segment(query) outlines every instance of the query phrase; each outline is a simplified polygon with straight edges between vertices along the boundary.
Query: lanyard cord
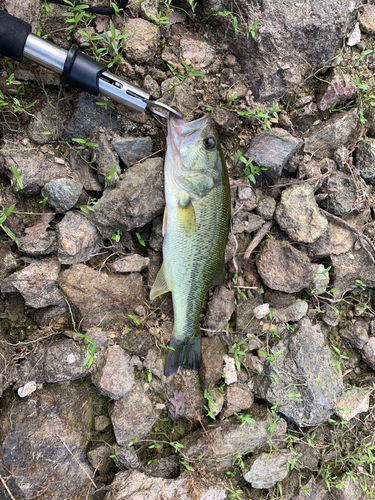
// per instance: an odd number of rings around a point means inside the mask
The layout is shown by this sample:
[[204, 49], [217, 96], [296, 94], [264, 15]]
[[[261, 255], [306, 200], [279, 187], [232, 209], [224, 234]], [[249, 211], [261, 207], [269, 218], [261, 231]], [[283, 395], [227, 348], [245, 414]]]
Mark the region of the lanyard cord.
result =
[[[91, 12], [96, 14], [107, 15], [111, 15], [115, 14], [115, 10], [113, 7], [107, 8], [101, 7], [97, 7], [89, 6], [87, 9], [83, 9], [87, 12]], [[120, 0], [117, 5], [118, 10], [119, 9], [124, 9], [127, 5], [128, 4], [128, 0]], [[48, 3], [59, 4], [59, 5], [70, 6], [63, 0], [47, 0]], [[86, 3], [83, 3], [73, 0], [73, 2], [75, 6], [86, 5]]]

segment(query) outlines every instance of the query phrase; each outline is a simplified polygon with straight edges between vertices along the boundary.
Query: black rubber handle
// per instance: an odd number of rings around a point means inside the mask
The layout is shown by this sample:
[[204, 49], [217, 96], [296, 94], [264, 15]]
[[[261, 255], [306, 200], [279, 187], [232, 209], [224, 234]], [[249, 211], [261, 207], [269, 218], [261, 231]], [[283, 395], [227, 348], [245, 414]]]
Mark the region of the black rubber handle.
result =
[[61, 79], [62, 86], [66, 83], [94, 95], [99, 95], [99, 81], [100, 75], [108, 68], [79, 51], [77, 46], [73, 44], [67, 55]]
[[23, 53], [26, 40], [31, 30], [31, 26], [27, 23], [5, 12], [0, 10], [0, 54], [1, 54], [19, 62], [23, 61]]

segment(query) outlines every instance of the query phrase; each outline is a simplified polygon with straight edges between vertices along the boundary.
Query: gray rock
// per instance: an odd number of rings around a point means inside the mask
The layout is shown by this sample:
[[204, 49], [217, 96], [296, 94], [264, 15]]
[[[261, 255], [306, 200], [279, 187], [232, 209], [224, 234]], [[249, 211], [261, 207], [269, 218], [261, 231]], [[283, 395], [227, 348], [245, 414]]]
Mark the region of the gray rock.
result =
[[211, 389], [210, 394], [210, 399], [213, 401], [208, 401], [208, 406], [211, 413], [216, 417], [221, 411], [224, 405], [225, 399], [224, 400], [224, 395], [222, 391], [215, 387]]
[[94, 420], [95, 422], [95, 431], [100, 432], [106, 429], [111, 423], [110, 419], [105, 415], [98, 415], [100, 416], [95, 416]]
[[10, 273], [18, 267], [17, 259], [10, 249], [10, 245], [6, 242], [0, 242], [0, 279], [6, 278]]
[[264, 283], [272, 289], [291, 293], [299, 291], [312, 285], [313, 277], [310, 261], [306, 255], [292, 247], [288, 242], [271, 239], [265, 241], [262, 245], [256, 260], [257, 269]]
[[329, 499], [329, 493], [324, 481], [316, 483], [313, 475], [310, 480], [300, 489], [298, 495], [293, 497], [292, 500], [325, 500]]
[[180, 40], [180, 45], [181, 61], [194, 66], [195, 68], [202, 69], [210, 65], [213, 60], [215, 56], [215, 48], [206, 40], [202, 37], [192, 34], [184, 35]]
[[237, 382], [238, 378], [235, 362], [235, 360], [232, 356], [224, 355], [223, 359], [224, 361], [223, 374], [226, 386], [234, 383]]
[[118, 345], [108, 346], [99, 356], [93, 366], [91, 373], [92, 382], [98, 389], [100, 393], [115, 400], [120, 398], [130, 391], [134, 383], [134, 369], [130, 364], [130, 356]]
[[329, 305], [325, 307], [325, 311], [322, 317], [323, 322], [327, 325], [330, 326], [337, 326], [339, 322], [339, 318], [340, 316], [338, 311], [333, 309], [330, 305]]
[[72, 179], [64, 178], [57, 179], [53, 179], [42, 188], [41, 192], [43, 197], [48, 197], [48, 204], [54, 208], [59, 213], [64, 213], [73, 207], [77, 202], [83, 188], [82, 184]]
[[328, 222], [325, 216], [321, 214], [315, 199], [313, 188], [307, 184], [297, 184], [288, 188], [283, 191], [275, 213], [276, 219], [282, 230], [285, 231], [291, 240], [300, 242], [311, 243], [315, 241], [324, 234], [328, 226]]
[[364, 412], [368, 412], [369, 408], [369, 404], [370, 392], [364, 393], [358, 388], [351, 388], [343, 393], [343, 395], [337, 399], [335, 412], [341, 419], [345, 421], [349, 421], [357, 415]]
[[[59, 127], [58, 129], [59, 121], [57, 120], [58, 100], [48, 100], [41, 110], [35, 113], [27, 129], [30, 140], [40, 145], [51, 143], [54, 141], [59, 134]], [[59, 111], [59, 119], [62, 120], [67, 117], [61, 115], [61, 108]]]
[[330, 108], [332, 105], [347, 101], [356, 97], [357, 93], [357, 87], [355, 83], [353, 83], [350, 75], [342, 72], [340, 69], [334, 68], [332, 72], [327, 76], [324, 79], [319, 90], [319, 94], [317, 98], [318, 108], [320, 111], [324, 111]]
[[335, 162], [339, 170], [340, 170], [344, 169], [347, 164], [348, 166], [349, 158], [350, 154], [348, 150], [345, 146], [341, 146], [334, 152], [333, 157], [333, 159]]
[[4, 7], [9, 14], [14, 16], [26, 22], [32, 26], [33, 32], [36, 32], [37, 28], [40, 23], [41, 19], [41, 14], [37, 4], [32, 0], [18, 1], [8, 0], [4, 0]]
[[156, 462], [152, 462], [146, 465], [144, 471], [147, 476], [156, 477], [161, 477], [169, 479], [175, 478], [179, 475], [180, 469], [180, 464], [179, 459], [177, 455], [172, 455], [162, 458], [158, 458]]
[[259, 200], [257, 204], [256, 210], [259, 216], [266, 220], [272, 220], [275, 211], [276, 205], [274, 198], [267, 196], [262, 196]]
[[156, 20], [153, 18], [157, 19], [158, 15], [158, 6], [159, 8], [158, 0], [144, 0], [140, 5], [141, 12], [143, 17], [150, 20]]
[[326, 121], [310, 128], [305, 136], [304, 152], [313, 154], [315, 159], [322, 159], [331, 157], [337, 148], [343, 145], [349, 149], [356, 144], [360, 129], [357, 114], [357, 110], [355, 109], [343, 114], [339, 113], [333, 115]]
[[[308, 0], [302, 10], [299, 4], [291, 0], [280, 3], [269, 2], [262, 4], [245, 0], [237, 1], [238, 9], [245, 19], [259, 20], [254, 39], [234, 35], [227, 17], [211, 16], [208, 22], [218, 25], [220, 31], [232, 33], [231, 49], [240, 62], [244, 72], [251, 75], [252, 89], [256, 101], [261, 102], [276, 100], [317, 69], [322, 67], [326, 61], [331, 59], [342, 45], [342, 40], [352, 24], [359, 2], [347, 0], [343, 2], [335, 0], [327, 4], [322, 0]], [[204, 4], [206, 16], [212, 14], [211, 7], [222, 11], [230, 11], [230, 0], [209, 0]]]
[[119, 156], [126, 166], [130, 167], [147, 156], [151, 155], [152, 151], [152, 141], [150, 137], [129, 137], [125, 138], [116, 140], [113, 144], [116, 151]]
[[[191, 477], [187, 474], [182, 474], [176, 479], [168, 479], [156, 477], [150, 477], [138, 471], [127, 471], [117, 473], [104, 500], [129, 500], [145, 498], [148, 500], [179, 500], [189, 500], [191, 497]], [[207, 480], [204, 482], [198, 479], [193, 481], [200, 481], [196, 485], [199, 489], [202, 500], [225, 500], [227, 497], [227, 491], [224, 485], [219, 482], [217, 478], [207, 475]]]
[[[336, 399], [341, 393], [343, 387], [342, 376], [333, 366], [329, 348], [325, 344], [324, 337], [319, 326], [313, 326], [307, 317], [300, 321], [298, 328], [293, 332], [289, 332], [271, 348], [270, 354], [274, 358], [270, 361], [266, 361], [263, 373], [256, 376], [254, 383], [255, 391], [262, 397], [266, 398], [270, 403], [279, 405], [279, 411], [298, 425], [303, 427], [325, 422], [331, 415], [335, 407]], [[273, 356], [276, 352], [279, 355]]]
[[[156, 99], [160, 98], [161, 96], [161, 90], [159, 85], [155, 79], [153, 78], [148, 74], [147, 74], [144, 79], [143, 88], [150, 93], [151, 98]], [[144, 1], [143, 3], [140, 5], [143, 5]]]
[[232, 135], [236, 134], [239, 130], [240, 122], [238, 118], [235, 114], [228, 110], [223, 108], [214, 108], [212, 112], [212, 118], [216, 126], [220, 133], [220, 136], [225, 135]]
[[332, 286], [339, 289], [334, 295], [336, 297], [340, 297], [354, 286], [358, 279], [366, 281], [366, 285], [371, 288], [375, 288], [375, 264], [369, 257], [366, 251], [360, 246], [355, 245], [351, 251], [338, 255], [331, 255], [333, 281]]
[[18, 376], [17, 372], [16, 363], [16, 359], [14, 359], [13, 353], [10, 346], [7, 345], [7, 341], [2, 332], [0, 332], [0, 393], [0, 397], [2, 396], [4, 391], [5, 391], [16, 382]]
[[229, 289], [224, 286], [218, 286], [215, 290], [207, 305], [207, 311], [204, 322], [204, 327], [208, 336], [216, 335], [224, 331], [226, 326], [230, 319], [235, 309], [234, 300], [234, 291]]
[[296, 322], [303, 318], [307, 314], [308, 308], [308, 303], [302, 300], [298, 300], [293, 304], [287, 308], [279, 309], [274, 309], [274, 318], [276, 323]]
[[375, 369], [375, 337], [370, 337], [366, 344], [362, 347], [361, 354], [363, 359], [366, 364], [370, 366], [374, 371]]
[[223, 358], [226, 353], [226, 348], [222, 344], [219, 337], [215, 336], [210, 338], [202, 337], [201, 341], [202, 345], [201, 347], [202, 359], [201, 368], [199, 373], [201, 384], [204, 389], [208, 389], [210, 385], [213, 387], [220, 381], [222, 376]]
[[352, 177], [341, 172], [339, 172], [335, 175], [331, 175], [327, 182], [328, 199], [328, 211], [333, 214], [341, 217], [351, 214], [356, 208], [356, 201], [357, 197], [356, 192], [356, 187]]
[[250, 185], [240, 185], [237, 189], [237, 197], [240, 205], [242, 205], [244, 209], [250, 212], [250, 211], [254, 210], [257, 206], [257, 198], [254, 189], [252, 189]]
[[[113, 151], [109, 143], [105, 133], [99, 131], [93, 138], [93, 142], [98, 144], [98, 147], [95, 148], [95, 163], [99, 180], [103, 185], [113, 186], [117, 183], [121, 172], [117, 155]], [[111, 178], [112, 179], [108, 179], [109, 174], [114, 165], [116, 165], [115, 171]]]
[[98, 476], [96, 476], [97, 481], [109, 480], [109, 475], [110, 471], [113, 467], [113, 462], [110, 456], [113, 452], [109, 446], [104, 444], [102, 444], [90, 449], [87, 453], [87, 457], [90, 463], [94, 470], [98, 471]]
[[2, 293], [11, 293], [18, 292], [23, 296], [26, 305], [37, 309], [51, 305], [64, 305], [65, 303], [57, 284], [57, 280], [60, 267], [59, 263], [54, 259], [50, 258], [35, 262], [20, 271], [14, 273], [2, 281], [0, 285]]
[[[127, 231], [144, 225], [149, 222], [162, 213], [165, 205], [164, 192], [163, 160], [160, 158], [152, 158], [130, 168], [124, 174], [123, 179], [119, 182], [115, 188], [106, 190], [103, 195], [94, 208], [94, 213], [90, 213], [90, 217], [98, 228], [103, 237], [109, 237], [118, 230]], [[152, 186], [152, 195], [150, 198], [150, 186]]]
[[143, 257], [138, 254], [130, 254], [120, 258], [109, 264], [109, 267], [112, 272], [122, 273], [133, 272], [138, 272], [144, 269], [149, 265], [150, 261], [149, 257]]
[[369, 339], [368, 333], [362, 326], [358, 325], [349, 324], [343, 328], [340, 328], [339, 332], [341, 337], [348, 341], [351, 345], [359, 350], [363, 348], [366, 343]]
[[262, 319], [269, 316], [270, 311], [270, 307], [268, 303], [264, 303], [254, 308], [254, 312], [253, 310], [256, 319]]
[[133, 446], [122, 446], [122, 447], [115, 445], [115, 451], [113, 459], [117, 467], [121, 470], [137, 469], [141, 465], [138, 458], [137, 453]]
[[205, 403], [204, 394], [199, 378], [199, 374], [195, 371], [186, 370], [181, 377], [173, 377], [166, 389], [169, 406], [169, 416], [174, 420], [179, 417], [184, 417], [191, 421], [195, 422], [203, 419], [206, 413], [204, 406]]
[[7, 137], [4, 141], [0, 155], [0, 173], [7, 175], [12, 182], [14, 181], [14, 175], [11, 168], [12, 164], [16, 167], [23, 184], [22, 190], [14, 183], [13, 189], [25, 196], [30, 196], [39, 194], [43, 186], [52, 180], [69, 176], [73, 173], [62, 157], [58, 155], [56, 150], [49, 146], [43, 146], [43, 152], [39, 149], [26, 146], [14, 137], [11, 138]]
[[100, 245], [102, 239], [100, 234], [95, 225], [91, 222], [81, 213], [71, 211], [65, 214], [64, 218], [57, 226], [58, 250], [58, 259], [61, 264], [76, 264], [90, 260], [91, 257], [99, 251]]
[[236, 234], [245, 232], [250, 233], [257, 231], [264, 224], [264, 220], [260, 216], [247, 212], [241, 210], [241, 211], [233, 216], [232, 227], [232, 231]]
[[[134, 313], [134, 308], [143, 303], [145, 299], [145, 290], [141, 275], [134, 273], [128, 275], [112, 276], [94, 270], [83, 264], [77, 264], [59, 274], [59, 285], [70, 304], [77, 308], [79, 320], [81, 320], [81, 328], [85, 331], [91, 328], [100, 327], [104, 330], [112, 329], [120, 325], [122, 331], [124, 322], [128, 319], [128, 314]], [[130, 333], [134, 336], [134, 332]]]
[[373, 185], [375, 185], [375, 169], [374, 165], [375, 161], [375, 139], [369, 139], [369, 138], [365, 141], [359, 142], [355, 151], [355, 163], [362, 177]]
[[367, 4], [362, 7], [363, 9], [359, 19], [359, 23], [361, 31], [371, 34], [375, 32], [375, 6], [371, 4]]
[[265, 174], [277, 183], [283, 169], [287, 162], [296, 151], [303, 145], [303, 141], [294, 137], [286, 130], [279, 128], [273, 128], [271, 132], [267, 131], [254, 137], [252, 141], [249, 149], [245, 154], [245, 158], [253, 158], [254, 164], [267, 169]]
[[359, 22], [355, 23], [354, 27], [347, 41], [347, 46], [350, 47], [356, 46], [359, 42], [360, 44], [361, 36], [361, 32], [359, 26]]
[[110, 412], [110, 416], [112, 423], [117, 443], [121, 446], [126, 445], [136, 438], [140, 440], [145, 438], [151, 430], [157, 419], [157, 415], [149, 398], [137, 384], [124, 396], [115, 402]]
[[240, 427], [238, 418], [234, 416], [220, 422], [214, 422], [207, 430], [207, 436], [201, 428], [180, 440], [184, 447], [184, 454], [190, 458], [204, 454], [203, 461], [213, 459], [216, 455], [216, 459], [221, 458], [228, 457], [238, 453], [242, 455], [253, 451], [271, 439], [277, 439], [286, 432], [286, 423], [281, 417], [276, 423], [272, 437], [269, 432], [269, 425], [270, 414], [267, 407], [253, 404], [247, 414], [257, 422], [255, 424], [247, 423]]
[[289, 455], [285, 453], [276, 451], [269, 453], [263, 453], [260, 455], [253, 457], [245, 462], [244, 475], [244, 479], [251, 484], [252, 487], [257, 489], [270, 488], [287, 477], [289, 469], [288, 462]]
[[157, 252], [161, 251], [162, 250], [163, 242], [162, 230], [163, 218], [164, 217], [160, 216], [154, 219], [152, 223], [152, 230], [149, 242], [150, 247]]
[[330, 256], [332, 252], [332, 233], [330, 223], [328, 223], [328, 226], [325, 232], [314, 242], [306, 245], [307, 251], [309, 256], [312, 260], [316, 260], [322, 258]]
[[27, 255], [34, 256], [38, 256], [47, 255], [57, 251], [58, 246], [57, 244], [56, 231], [48, 231], [41, 234], [31, 241], [27, 243], [21, 243], [20, 250]]
[[110, 108], [106, 109], [102, 106], [97, 106], [98, 97], [90, 96], [86, 94], [82, 94], [82, 96], [74, 100], [74, 110], [69, 122], [65, 125], [61, 135], [63, 140], [70, 140], [73, 138], [88, 138], [92, 139], [97, 131], [99, 127], [108, 128], [119, 133], [121, 130], [121, 116]]
[[298, 297], [300, 297], [298, 293], [291, 294], [276, 290], [268, 289], [264, 295], [264, 300], [268, 302], [272, 308], [287, 308], [293, 305]]
[[21, 362], [18, 368], [18, 376], [17, 387], [21, 387], [30, 380], [34, 380], [39, 384], [61, 382], [65, 382], [82, 378], [88, 373], [88, 367], [84, 364], [85, 354], [79, 344], [72, 339], [62, 338], [46, 344], [42, 344], [36, 352]]
[[130, 35], [126, 42], [125, 51], [125, 55], [128, 60], [137, 64], [152, 62], [158, 48], [160, 36], [159, 33], [159, 29], [156, 25], [144, 20], [138, 18], [134, 19], [130, 18], [126, 20], [126, 32]]
[[223, 414], [223, 418], [226, 418], [236, 413], [239, 413], [244, 410], [248, 410], [252, 405], [254, 401], [254, 397], [252, 392], [246, 384], [235, 383], [237, 384], [230, 385], [226, 389], [226, 408]]
[[[17, 498], [40, 498], [41, 491], [44, 498], [55, 500], [66, 498], [73, 500], [82, 499], [82, 492], [88, 490], [93, 472], [86, 458], [86, 446], [90, 436], [90, 422], [93, 417], [93, 400], [100, 404], [96, 396], [89, 393], [88, 387], [82, 384], [57, 383], [52, 385], [48, 385], [23, 399], [15, 398], [10, 394], [3, 398], [0, 410], [0, 437], [2, 444], [0, 455], [3, 467], [7, 470], [7, 486]], [[13, 418], [9, 419], [10, 410]]]

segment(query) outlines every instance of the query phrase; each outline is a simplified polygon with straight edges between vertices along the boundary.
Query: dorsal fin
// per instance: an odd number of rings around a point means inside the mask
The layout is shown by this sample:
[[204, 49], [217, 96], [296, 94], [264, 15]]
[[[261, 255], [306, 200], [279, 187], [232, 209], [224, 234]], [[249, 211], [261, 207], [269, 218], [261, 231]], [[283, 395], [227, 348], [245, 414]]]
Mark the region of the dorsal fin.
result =
[[151, 289], [150, 294], [150, 299], [152, 300], [160, 295], [166, 293], [171, 290], [167, 282], [164, 264], [163, 264], [160, 269], [157, 275], [154, 283]]

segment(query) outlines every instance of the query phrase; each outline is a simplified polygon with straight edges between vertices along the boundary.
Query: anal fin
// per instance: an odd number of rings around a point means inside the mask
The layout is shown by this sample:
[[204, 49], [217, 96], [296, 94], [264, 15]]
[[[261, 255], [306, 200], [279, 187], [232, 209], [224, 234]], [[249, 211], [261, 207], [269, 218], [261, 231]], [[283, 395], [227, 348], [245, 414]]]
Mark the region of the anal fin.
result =
[[166, 293], [171, 290], [167, 282], [164, 264], [163, 264], [160, 269], [157, 275], [154, 283], [151, 289], [150, 294], [150, 299], [152, 300], [160, 295]]

